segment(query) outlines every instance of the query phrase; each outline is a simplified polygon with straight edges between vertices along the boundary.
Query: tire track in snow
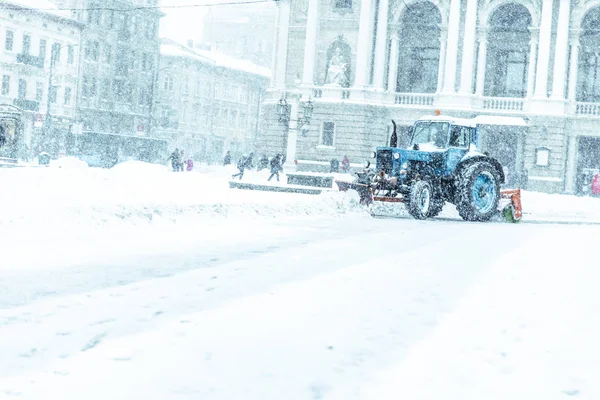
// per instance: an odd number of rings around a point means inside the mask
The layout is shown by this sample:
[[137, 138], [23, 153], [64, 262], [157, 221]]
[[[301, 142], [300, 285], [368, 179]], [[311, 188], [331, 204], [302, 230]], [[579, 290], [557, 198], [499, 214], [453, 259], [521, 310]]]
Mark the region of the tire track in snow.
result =
[[[2, 310], [0, 316], [0, 353], [13, 355], [28, 351], [32, 347], [46, 349], [27, 359], [9, 356], [7, 365], [0, 364], [0, 374], [15, 372], [22, 368], [29, 368], [39, 361], [46, 362], [57, 357], [68, 357], [83, 347], [98, 334], [105, 332], [112, 338], [131, 334], [148, 329], [166, 319], [203, 309], [217, 307], [223, 302], [269, 290], [273, 285], [310, 277], [345, 267], [345, 263], [362, 261], [366, 262], [383, 251], [394, 261], [403, 249], [434, 248], [436, 243], [441, 244], [456, 231], [456, 225], [423, 223], [419, 221], [388, 221], [375, 223], [363, 232], [347, 233], [347, 222], [332, 227], [316, 239], [292, 243], [275, 251], [243, 257], [233, 261], [225, 261], [168, 277], [140, 282], [82, 294], [45, 299], [28, 306]], [[171, 254], [171, 265], [189, 262], [187, 255]], [[398, 242], [398, 249], [394, 244], [378, 250], [382, 243], [389, 242], [391, 237]]]

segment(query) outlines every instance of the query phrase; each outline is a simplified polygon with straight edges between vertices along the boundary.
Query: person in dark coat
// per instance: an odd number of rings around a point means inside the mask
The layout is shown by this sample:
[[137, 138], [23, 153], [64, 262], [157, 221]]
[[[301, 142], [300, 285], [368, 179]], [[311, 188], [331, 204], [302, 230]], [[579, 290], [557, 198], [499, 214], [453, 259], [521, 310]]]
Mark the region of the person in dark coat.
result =
[[278, 183], [279, 181], [279, 172], [283, 170], [282, 167], [281, 158], [282, 158], [281, 154], [279, 154], [273, 158], [270, 163], [271, 170], [271, 174], [267, 181], [270, 181], [275, 175], [277, 178]]
[[223, 163], [224, 166], [232, 164], [231, 163], [231, 156], [230, 151], [227, 151], [224, 158]]
[[178, 172], [182, 163], [181, 154], [178, 148], [177, 147], [169, 157], [167, 161], [171, 161], [173, 172]]
[[269, 158], [265, 155], [263, 155], [260, 160], [258, 164], [257, 171], [260, 171], [269, 167]]
[[245, 169], [252, 168], [253, 160], [254, 153], [250, 153], [249, 157], [244, 156], [240, 158], [238, 162], [237, 167], [239, 171], [237, 174], [232, 175], [232, 178], [239, 177], [240, 181], [242, 179], [245, 171]]

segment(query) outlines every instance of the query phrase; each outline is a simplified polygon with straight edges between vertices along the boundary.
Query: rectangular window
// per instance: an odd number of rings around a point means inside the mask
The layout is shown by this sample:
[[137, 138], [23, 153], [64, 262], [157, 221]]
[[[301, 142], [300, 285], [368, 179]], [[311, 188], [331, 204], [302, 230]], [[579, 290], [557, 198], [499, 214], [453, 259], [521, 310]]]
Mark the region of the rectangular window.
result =
[[10, 89], [10, 76], [6, 75], [3, 75], [2, 82], [2, 95], [9, 95]]
[[29, 55], [30, 51], [31, 41], [31, 37], [28, 35], [24, 34], [23, 36], [22, 53], [26, 55]]
[[203, 120], [203, 124], [204, 126], [208, 126], [210, 123], [211, 114], [211, 110], [210, 106], [204, 106]]
[[56, 86], [52, 86], [48, 89], [50, 89], [49, 94], [49, 99], [52, 104], [56, 104], [57, 102], [57, 97], [58, 87]]
[[74, 62], [74, 53], [73, 46], [68, 46], [67, 49], [67, 63], [69, 64], [73, 64]]
[[68, 87], [65, 88], [64, 97], [64, 104], [66, 105], [70, 105], [71, 103], [72, 89]]
[[21, 99], [25, 99], [26, 97], [27, 88], [27, 84], [26, 80], [22, 79], [19, 79], [18, 84], [18, 98]]
[[187, 119], [187, 103], [183, 102], [181, 107], [180, 114], [180, 122], [185, 123]]
[[5, 49], [8, 51], [12, 51], [13, 49], [14, 34], [13, 31], [7, 30], [6, 32], [5, 45]]
[[466, 127], [457, 126], [453, 126], [451, 131], [450, 140], [450, 146], [452, 147], [467, 148], [470, 142], [470, 135], [471, 129]]
[[40, 39], [39, 50], [39, 57], [43, 60], [45, 60], [46, 54], [47, 43], [46, 40], [42, 39]]
[[112, 56], [112, 47], [109, 45], [105, 45], [104, 48], [104, 62], [108, 64], [111, 62]]
[[86, 45], [85, 52], [85, 58], [88, 60], [94, 61], [98, 61], [98, 54], [99, 46], [98, 42], [94, 41], [88, 41]]
[[321, 144], [324, 146], [333, 147], [334, 142], [335, 130], [335, 123], [333, 122], [324, 122], [322, 128], [322, 133]]
[[61, 47], [60, 43], [54, 43], [52, 46], [51, 54], [53, 58], [55, 63], [56, 63], [60, 62], [61, 54]]
[[82, 91], [82, 96], [90, 98], [90, 97], [94, 97], [96, 93], [96, 78], [92, 76], [84, 76], [83, 78]]
[[166, 77], [163, 84], [163, 89], [168, 91], [172, 91], [174, 83], [173, 78], [169, 77]]
[[114, 10], [108, 10], [107, 13], [107, 20], [108, 18], [107, 24], [109, 29], [111, 29], [114, 27], [115, 15]]
[[194, 125], [198, 125], [200, 118], [200, 114], [199, 109], [200, 111], [200, 105], [196, 103], [195, 102], [192, 106], [192, 113], [193, 123]]
[[520, 51], [511, 51], [499, 50], [492, 52], [491, 57], [494, 63], [494, 74], [490, 75], [493, 81], [492, 86], [492, 96], [521, 98], [525, 96], [527, 84], [528, 66], [528, 52]]
[[102, 80], [101, 96], [102, 100], [109, 100], [111, 97], [111, 80], [107, 78], [106, 78]]
[[147, 57], [147, 67], [146, 71], [149, 72], [153, 71], [154, 69], [154, 58], [152, 54], [148, 52]]
[[113, 88], [115, 95], [115, 100], [121, 102], [125, 102], [126, 100], [126, 89], [125, 87], [126, 85], [123, 79], [115, 79], [113, 82]]
[[43, 97], [43, 83], [41, 82], [36, 82], [36, 101], [41, 102]]

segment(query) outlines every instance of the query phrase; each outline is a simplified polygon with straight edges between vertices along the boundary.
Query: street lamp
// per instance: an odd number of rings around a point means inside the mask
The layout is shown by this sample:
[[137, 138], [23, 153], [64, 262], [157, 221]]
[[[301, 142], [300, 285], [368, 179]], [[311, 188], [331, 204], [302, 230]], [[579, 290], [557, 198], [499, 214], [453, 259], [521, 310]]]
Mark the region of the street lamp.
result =
[[[289, 127], [291, 107], [283, 96], [278, 102], [277, 107], [277, 111], [280, 123], [288, 127]], [[314, 105], [313, 101], [309, 98], [307, 102], [302, 102], [303, 113], [303, 117], [299, 117], [296, 121], [297, 123], [297, 127], [300, 128], [305, 125], [309, 125], [312, 115], [314, 109]]]
[[279, 121], [281, 124], [288, 125], [290, 121], [290, 116], [291, 108], [284, 97], [282, 97], [279, 101], [277, 107], [277, 112], [279, 117]]

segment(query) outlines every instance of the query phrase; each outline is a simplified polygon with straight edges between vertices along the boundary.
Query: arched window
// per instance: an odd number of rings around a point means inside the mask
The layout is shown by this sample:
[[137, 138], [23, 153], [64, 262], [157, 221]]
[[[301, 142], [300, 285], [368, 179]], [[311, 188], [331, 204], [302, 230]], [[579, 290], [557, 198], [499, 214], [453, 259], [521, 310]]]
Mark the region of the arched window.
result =
[[488, 34], [488, 55], [486, 65], [486, 78], [484, 94], [487, 96], [524, 98], [527, 92], [528, 64], [530, 49], [530, 33], [528, 29], [531, 24], [531, 17], [528, 10], [523, 6], [512, 2], [501, 6], [491, 15], [489, 23], [490, 27]]
[[400, 46], [399, 51], [397, 88], [389, 88], [400, 92], [415, 93], [435, 93], [437, 87], [440, 53], [441, 15], [436, 5], [428, 1], [423, 1], [410, 4], [406, 9], [401, 19]]
[[579, 68], [577, 92], [577, 100], [585, 102], [600, 102], [600, 6], [589, 11], [584, 18], [582, 24], [582, 30], [580, 38], [581, 48], [579, 58]]

